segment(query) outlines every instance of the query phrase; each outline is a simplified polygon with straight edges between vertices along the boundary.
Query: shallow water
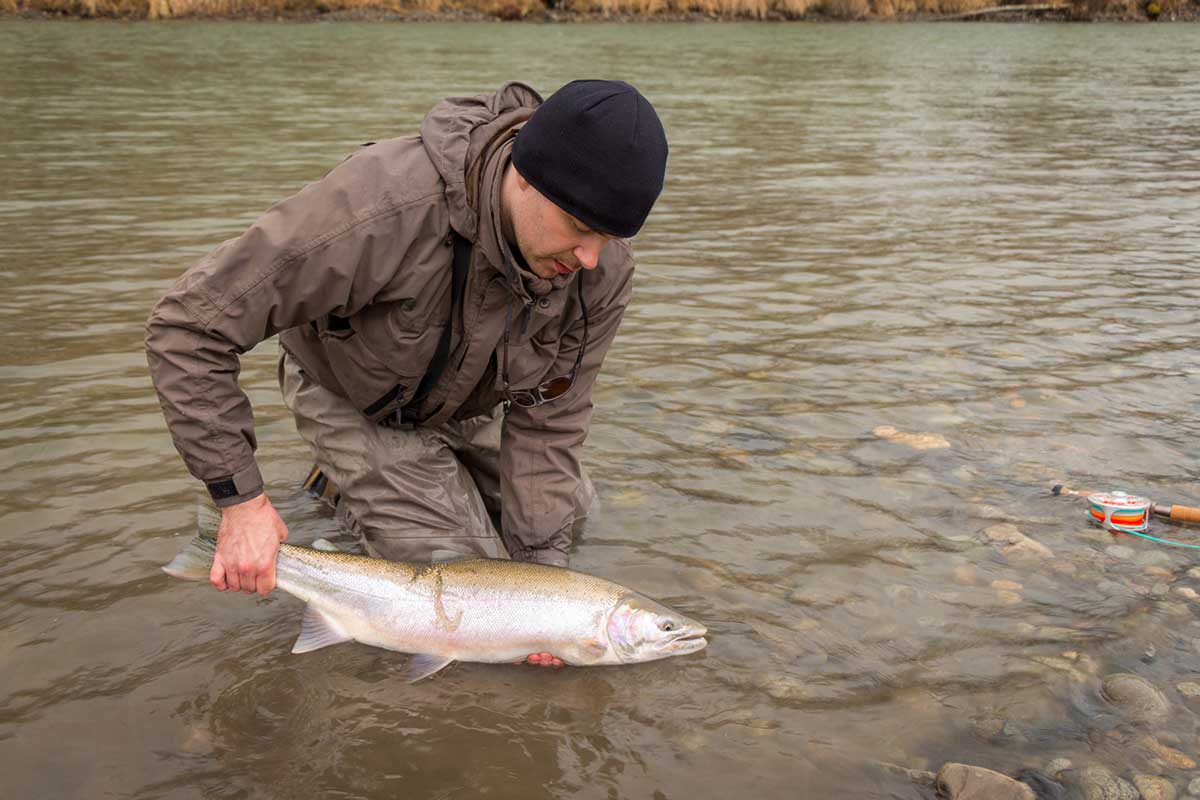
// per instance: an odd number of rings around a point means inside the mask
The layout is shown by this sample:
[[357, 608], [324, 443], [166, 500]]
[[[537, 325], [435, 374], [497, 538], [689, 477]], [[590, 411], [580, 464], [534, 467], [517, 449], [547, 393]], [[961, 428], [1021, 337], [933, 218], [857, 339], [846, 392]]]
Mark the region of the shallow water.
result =
[[[1090, 526], [1079, 502], [1049, 496], [1056, 481], [1199, 505], [1196, 417], [1200, 227], [1200, 49], [1189, 25], [714, 25], [92, 24], [7, 21], [0, 25], [0, 321], [0, 597], [0, 772], [11, 797], [724, 797], [729, 795], [924, 798], [932, 792], [876, 762], [924, 770], [959, 760], [1014, 774], [1056, 757], [1169, 776], [1180, 789], [1196, 774], [1127, 744], [1147, 731], [1192, 758], [1200, 751], [1196, 711], [1173, 687], [1200, 669], [1200, 605], [1175, 590], [1200, 587], [1192, 551], [1112, 536]], [[360, 142], [410, 133], [436, 99], [523, 78], [545, 92], [574, 77], [601, 75], [634, 81], [659, 107], [673, 147], [667, 189], [642, 237], [636, 296], [605, 369], [587, 455], [605, 510], [573, 555], [574, 567], [641, 588], [709, 624], [712, 644], [703, 654], [631, 667], [561, 670], [462, 664], [412, 687], [399, 680], [405, 657], [352, 644], [291, 657], [300, 604], [281, 594], [259, 601], [174, 582], [159, 571], [192, 532], [198, 493], [171, 446], [146, 374], [140, 328], [152, 304], [187, 264], [249, 223], [267, 205], [321, 175]], [[243, 379], [257, 410], [261, 461], [273, 497], [288, 496], [311, 464], [274, 387], [274, 342], [246, 357]], [[1127, 722], [1097, 694], [1100, 675], [1135, 671], [1167, 692], [1172, 715], [1150, 728]], [[985, 530], [1009, 522], [1054, 552], [1051, 558], [1004, 555]], [[285, 504], [296, 542], [332, 531], [322, 511], [299, 499]], [[943, 437], [947, 447], [918, 450], [880, 427]], [[1156, 522], [1152, 534], [1200, 543], [1197, 530]]]

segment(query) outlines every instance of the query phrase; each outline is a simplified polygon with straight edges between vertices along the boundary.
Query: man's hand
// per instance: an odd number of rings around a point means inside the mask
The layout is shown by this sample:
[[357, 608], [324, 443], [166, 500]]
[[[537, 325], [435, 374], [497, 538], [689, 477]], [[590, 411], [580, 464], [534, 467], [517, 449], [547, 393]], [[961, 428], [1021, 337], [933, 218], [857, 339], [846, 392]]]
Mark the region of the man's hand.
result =
[[216, 553], [209, 580], [220, 592], [228, 589], [249, 594], [256, 592], [265, 596], [275, 588], [276, 571], [275, 564], [280, 542], [286, 541], [288, 534], [286, 526], [264, 493], [252, 500], [222, 509], [222, 521], [218, 529]]

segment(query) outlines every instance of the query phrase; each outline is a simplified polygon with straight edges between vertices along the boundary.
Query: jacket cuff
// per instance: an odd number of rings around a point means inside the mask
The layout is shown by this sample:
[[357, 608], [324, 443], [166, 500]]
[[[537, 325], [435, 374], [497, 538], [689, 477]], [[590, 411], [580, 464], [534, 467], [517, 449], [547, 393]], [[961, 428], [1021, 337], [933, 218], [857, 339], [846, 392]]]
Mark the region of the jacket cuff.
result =
[[254, 498], [262, 494], [264, 489], [263, 480], [257, 464], [252, 462], [248, 467], [230, 476], [206, 482], [206, 487], [215, 505], [220, 508], [236, 505]]

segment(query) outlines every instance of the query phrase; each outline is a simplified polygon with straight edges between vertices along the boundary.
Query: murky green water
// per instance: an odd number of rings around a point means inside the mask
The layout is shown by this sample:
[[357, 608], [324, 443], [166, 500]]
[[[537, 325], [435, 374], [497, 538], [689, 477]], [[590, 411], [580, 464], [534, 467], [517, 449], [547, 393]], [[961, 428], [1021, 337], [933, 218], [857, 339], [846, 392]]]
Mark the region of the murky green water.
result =
[[[1200, 588], [1194, 551], [1111, 537], [1088, 524], [1080, 504], [1048, 496], [1058, 480], [1198, 505], [1200, 230], [1200, 51], [1192, 26], [748, 25], [54, 24], [0, 23], [0, 434], [0, 768], [6, 797], [103, 797], [931, 797], [931, 791], [872, 762], [929, 770], [956, 759], [1014, 774], [1053, 758], [1169, 777], [1180, 790], [1198, 774], [1139, 738], [1197, 757], [1200, 707], [1174, 688], [1200, 670], [1200, 604], [1177, 590]], [[659, 107], [673, 147], [668, 186], [642, 237], [636, 298], [607, 365], [586, 457], [604, 497], [604, 515], [573, 555], [575, 567], [637, 586], [710, 624], [712, 645], [701, 655], [630, 667], [561, 671], [463, 664], [413, 687], [398, 678], [405, 657], [352, 644], [292, 657], [300, 604], [280, 593], [262, 602], [172, 581], [158, 570], [190, 535], [198, 492], [171, 447], [146, 374], [140, 328], [155, 299], [189, 262], [366, 141], [409, 133], [441, 95], [486, 91], [513, 77], [546, 91], [579, 76], [621, 77], [636, 83]], [[275, 497], [288, 495], [310, 463], [277, 394], [272, 342], [247, 357], [244, 378], [258, 412], [261, 462]], [[1099, 677], [1120, 670], [1140, 674], [1165, 691], [1172, 713], [1152, 726], [1128, 722], [1098, 695]], [[1006, 521], [1051, 550], [1053, 557], [1004, 554], [992, 540]], [[288, 502], [294, 542], [329, 532], [319, 509]], [[918, 450], [879, 427], [942, 436], [949, 447]], [[1200, 543], [1200, 531], [1157, 522], [1153, 534]]]

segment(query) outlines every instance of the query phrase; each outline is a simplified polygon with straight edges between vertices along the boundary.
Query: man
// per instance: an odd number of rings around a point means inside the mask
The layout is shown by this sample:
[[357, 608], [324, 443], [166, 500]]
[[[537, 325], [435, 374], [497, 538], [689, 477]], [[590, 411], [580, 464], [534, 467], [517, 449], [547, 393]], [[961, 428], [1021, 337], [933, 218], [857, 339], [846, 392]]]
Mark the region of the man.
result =
[[590, 422], [592, 386], [630, 296], [633, 261], [626, 239], [638, 232], [662, 188], [668, 148], [662, 126], [651, 105], [631, 85], [608, 81], [575, 81], [544, 101], [525, 84], [509, 83], [493, 94], [444, 100], [424, 118], [419, 136], [367, 144], [324, 177], [268, 210], [246, 233], [222, 244], [188, 271], [157, 305], [147, 325], [146, 341], [151, 373], [176, 447], [193, 475], [204, 482], [223, 515], [210, 581], [218, 588], [267, 595], [275, 586], [274, 558], [288, 530], [263, 492], [250, 404], [237, 385], [238, 355], [280, 332], [280, 380], [284, 398], [323, 475], [338, 487], [338, 514], [359, 536], [369, 554], [395, 560], [423, 560], [455, 554], [518, 559], [565, 566], [573, 528], [587, 513], [593, 491], [579, 459]]

